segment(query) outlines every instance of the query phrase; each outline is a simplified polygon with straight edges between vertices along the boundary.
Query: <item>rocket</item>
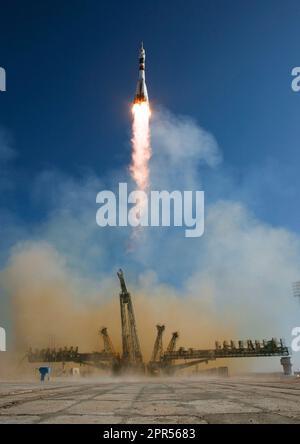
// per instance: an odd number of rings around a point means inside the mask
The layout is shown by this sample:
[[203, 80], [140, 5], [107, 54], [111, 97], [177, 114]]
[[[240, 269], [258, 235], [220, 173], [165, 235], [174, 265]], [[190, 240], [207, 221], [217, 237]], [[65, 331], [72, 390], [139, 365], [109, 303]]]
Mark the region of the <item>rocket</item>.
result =
[[147, 89], [145, 81], [145, 51], [143, 46], [143, 42], [142, 41], [139, 56], [139, 76], [135, 95], [133, 103], [135, 104], [138, 103], [148, 102], [148, 96]]

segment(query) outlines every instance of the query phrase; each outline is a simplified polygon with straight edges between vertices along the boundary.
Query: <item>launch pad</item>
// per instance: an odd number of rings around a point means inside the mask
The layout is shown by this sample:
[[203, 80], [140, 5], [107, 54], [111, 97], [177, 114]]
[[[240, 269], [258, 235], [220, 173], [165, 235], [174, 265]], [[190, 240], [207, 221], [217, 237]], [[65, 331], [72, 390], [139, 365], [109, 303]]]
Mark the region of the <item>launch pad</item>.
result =
[[275, 338], [261, 341], [243, 340], [219, 343], [215, 341], [215, 347], [210, 349], [176, 348], [179, 336], [177, 331], [173, 333], [165, 351], [163, 345], [164, 325], [156, 325], [157, 333], [150, 361], [146, 365], [143, 359], [137, 328], [132, 299], [127, 289], [123, 272], [120, 269], [117, 273], [121, 289], [119, 294], [120, 304], [122, 344], [122, 350], [121, 354], [116, 351], [110, 338], [106, 327], [101, 328], [100, 333], [103, 340], [104, 347], [101, 352], [83, 353], [79, 352], [78, 347], [54, 349], [47, 348], [40, 350], [30, 348], [27, 355], [29, 362], [33, 363], [37, 362], [42, 363], [73, 362], [82, 365], [83, 364], [110, 371], [114, 374], [127, 373], [147, 373], [151, 375], [170, 375], [179, 370], [220, 359], [233, 358], [248, 358], [252, 357], [263, 358], [278, 356], [285, 375], [291, 375], [292, 368], [288, 349], [281, 338], [278, 342]]
[[216, 424], [220, 423], [239, 424], [300, 424], [299, 380], [269, 377], [225, 378], [192, 377], [186, 378], [181, 377], [169, 378], [121, 378], [106, 378], [95, 380], [86, 380], [81, 377], [80, 381], [61, 380], [37, 386], [34, 382], [14, 382], [0, 381], [0, 423], [69, 424], [124, 424], [194, 424]]

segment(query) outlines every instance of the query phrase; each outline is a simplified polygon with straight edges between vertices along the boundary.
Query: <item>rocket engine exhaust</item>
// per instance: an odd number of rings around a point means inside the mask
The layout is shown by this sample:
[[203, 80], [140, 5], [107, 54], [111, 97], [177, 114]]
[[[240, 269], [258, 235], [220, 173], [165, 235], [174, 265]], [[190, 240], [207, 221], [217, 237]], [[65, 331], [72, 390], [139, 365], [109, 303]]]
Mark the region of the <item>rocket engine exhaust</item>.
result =
[[132, 108], [133, 117], [132, 130], [132, 158], [130, 168], [131, 175], [136, 184], [138, 189], [145, 191], [149, 188], [149, 179], [150, 173], [148, 164], [151, 157], [150, 136], [150, 129], [149, 125], [150, 111], [149, 106], [147, 102], [143, 102], [141, 103], [135, 103]]
[[[147, 89], [145, 81], [145, 52], [142, 42], [139, 55], [139, 77], [137, 85], [136, 92], [133, 102], [132, 111], [133, 116], [132, 131], [132, 158], [130, 168], [131, 175], [139, 190], [146, 191], [149, 187], [149, 179], [150, 175], [149, 166], [149, 161], [151, 157], [150, 134], [150, 129], [149, 122], [151, 113], [149, 103]], [[144, 201], [139, 203], [138, 213], [141, 217], [145, 205]]]

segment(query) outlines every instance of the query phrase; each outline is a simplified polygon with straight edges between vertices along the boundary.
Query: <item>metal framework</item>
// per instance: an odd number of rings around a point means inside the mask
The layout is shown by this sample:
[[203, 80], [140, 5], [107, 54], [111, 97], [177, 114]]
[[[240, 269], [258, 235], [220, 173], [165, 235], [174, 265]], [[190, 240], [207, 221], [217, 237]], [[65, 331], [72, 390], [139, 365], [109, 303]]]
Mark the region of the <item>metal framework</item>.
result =
[[169, 343], [167, 347], [167, 353], [172, 353], [176, 348], [177, 340], [179, 336], [179, 333], [177, 332], [173, 332]]
[[[27, 354], [29, 362], [73, 362], [90, 365], [100, 368], [110, 369], [116, 373], [130, 369], [141, 371], [145, 370], [138, 336], [131, 296], [127, 289], [123, 273], [121, 269], [117, 273], [121, 285], [120, 297], [121, 326], [122, 334], [122, 356], [116, 353], [106, 327], [102, 327], [99, 332], [103, 340], [104, 348], [102, 352], [84, 353], [79, 353], [78, 347], [62, 348], [58, 349], [50, 348], [39, 350], [29, 350]], [[214, 349], [204, 349], [182, 348], [176, 349], [177, 342], [179, 335], [177, 331], [173, 333], [164, 353], [162, 341], [165, 325], [156, 325], [157, 333], [150, 362], [147, 367], [149, 372], [154, 374], [161, 371], [170, 374], [177, 370], [185, 368], [202, 363], [222, 358], [239, 358], [280, 356], [285, 374], [290, 374], [292, 368], [289, 355], [289, 349], [284, 344], [282, 340], [278, 341], [274, 338], [267, 340], [228, 341], [216, 342]], [[295, 291], [300, 293], [300, 282], [295, 286]]]
[[154, 361], [160, 360], [163, 353], [163, 345], [162, 341], [163, 333], [165, 329], [165, 326], [163, 325], [158, 325], [156, 326], [157, 330], [157, 334], [151, 358], [151, 362], [156, 362]]
[[123, 349], [122, 358], [123, 362], [131, 366], [141, 365], [143, 361], [140, 345], [138, 337], [134, 313], [133, 306], [130, 293], [128, 291], [125, 282], [123, 271], [120, 269], [117, 273], [120, 283], [121, 288], [120, 297], [121, 325], [122, 333], [122, 345]]
[[116, 354], [116, 353], [111, 340], [108, 334], [107, 329], [106, 327], [102, 327], [99, 332], [99, 333], [102, 337], [104, 345], [104, 348], [103, 353], [106, 353], [110, 355], [111, 356], [115, 356]]
[[[245, 345], [244, 341], [240, 340], [238, 342], [238, 346], [236, 346], [234, 341], [230, 341], [230, 344], [225, 340], [222, 347], [217, 341], [215, 349], [186, 349], [182, 347], [177, 350], [168, 350], [163, 354], [160, 362], [156, 367], [168, 373], [184, 368], [201, 363], [222, 358], [269, 357], [276, 356], [285, 357], [289, 357], [289, 349], [284, 345], [283, 340], [277, 341], [274, 337], [270, 340], [256, 341], [247, 340]], [[185, 364], [174, 364], [174, 362], [179, 360], [184, 360]]]

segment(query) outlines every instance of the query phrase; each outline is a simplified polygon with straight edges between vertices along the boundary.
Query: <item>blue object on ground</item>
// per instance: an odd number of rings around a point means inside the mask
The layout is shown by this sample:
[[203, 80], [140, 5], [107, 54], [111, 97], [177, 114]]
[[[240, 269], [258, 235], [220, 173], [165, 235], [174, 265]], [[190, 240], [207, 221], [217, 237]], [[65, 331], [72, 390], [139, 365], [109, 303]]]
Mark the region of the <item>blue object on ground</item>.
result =
[[39, 368], [40, 378], [41, 382], [44, 382], [46, 375], [48, 375], [50, 372], [50, 368], [48, 367], [41, 367]]

